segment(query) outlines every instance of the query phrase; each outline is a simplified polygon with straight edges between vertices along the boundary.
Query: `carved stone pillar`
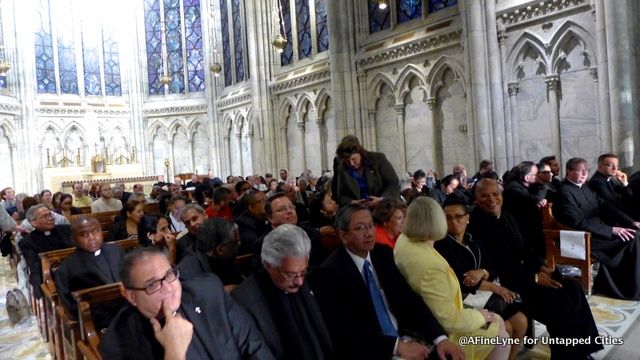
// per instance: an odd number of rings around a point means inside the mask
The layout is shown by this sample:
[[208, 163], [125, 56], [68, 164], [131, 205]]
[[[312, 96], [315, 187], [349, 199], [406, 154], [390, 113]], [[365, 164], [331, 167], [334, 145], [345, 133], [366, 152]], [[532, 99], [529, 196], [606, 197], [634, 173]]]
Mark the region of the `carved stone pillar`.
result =
[[[367, 89], [367, 85], [366, 83], [367, 79], [367, 75], [365, 71], [361, 70], [357, 72], [357, 77], [359, 88], [359, 94], [361, 106], [366, 107], [368, 106], [366, 97]], [[363, 122], [360, 122], [356, 125], [360, 127], [359, 131], [362, 137], [361, 142], [365, 148], [371, 148], [372, 144], [370, 136], [371, 134], [369, 129], [372, 124], [367, 120], [363, 125]]]
[[223, 157], [222, 162], [224, 167], [226, 167], [227, 173], [228, 175], [232, 175], [231, 160], [230, 152], [231, 148], [230, 137], [227, 133], [223, 137], [223, 143], [224, 141], [223, 148]]
[[605, 20], [605, 0], [595, 0], [596, 43], [597, 63], [597, 73], [598, 113], [598, 118], [600, 125], [602, 143], [602, 149], [613, 149], [612, 130], [611, 117], [610, 88], [608, 67], [607, 44], [607, 38]]
[[194, 152], [194, 142], [193, 138], [189, 139], [188, 138], [188, 142], [190, 151], [189, 160], [190, 158], [190, 168], [193, 173], [196, 173], [195, 165]]
[[553, 153], [559, 158], [559, 163], [564, 163], [562, 154], [560, 126], [559, 105], [559, 91], [560, 79], [558, 75], [550, 75], [545, 77], [545, 83], [547, 87], [547, 94], [550, 111], [550, 135]]
[[236, 149], [238, 162], [237, 164], [239, 172], [237, 175], [243, 176], [243, 177], [247, 175], [243, 173], [243, 168], [242, 164], [243, 164], [242, 143], [242, 134], [239, 132], [235, 134], [237, 143]]
[[432, 128], [433, 157], [434, 165], [437, 171], [441, 174], [445, 173], [444, 167], [443, 140], [443, 125], [442, 120], [437, 115], [437, 105], [438, 103], [436, 98], [429, 98], [425, 100], [425, 102], [429, 109], [429, 116], [431, 120]]
[[305, 123], [303, 122], [297, 122], [296, 124], [298, 131], [298, 141], [301, 147], [301, 150], [299, 156], [301, 157], [302, 161], [301, 160], [302, 169], [300, 169], [300, 173], [306, 169], [306, 152], [305, 131]]
[[326, 131], [324, 122], [322, 117], [318, 116], [315, 121], [316, 122], [319, 134], [319, 141], [321, 170], [324, 169], [328, 169], [329, 167], [327, 160], [327, 153], [328, 151], [327, 146]]
[[[520, 160], [518, 123], [517, 100], [517, 95], [519, 91], [519, 82], [510, 82], [507, 87], [509, 98], [509, 121], [507, 121], [507, 125], [508, 129], [507, 132], [511, 134], [511, 143], [512, 149], [511, 164], [517, 164]], [[506, 138], [509, 139], [509, 136]]]
[[405, 121], [404, 114], [405, 104], [395, 104], [394, 107], [397, 116], [396, 118], [396, 122], [400, 147], [400, 170], [402, 174], [407, 172], [406, 144], [405, 135]]
[[280, 146], [279, 148], [281, 152], [282, 159], [282, 163], [281, 167], [286, 169], [291, 170], [290, 168], [289, 157], [287, 153], [287, 150], [290, 144], [288, 143], [287, 132], [287, 126], [285, 125], [280, 127], [280, 135], [282, 139], [281, 144], [285, 146]]
[[[511, 93], [508, 91], [509, 96], [508, 101], [503, 102], [503, 110], [505, 121], [505, 144], [507, 168], [518, 162], [518, 157], [519, 159], [517, 148], [514, 143], [514, 135], [517, 136], [514, 132], [514, 123], [511, 118], [512, 115], [510, 110], [511, 108]], [[505, 31], [501, 29], [497, 34], [501, 62], [502, 66], [506, 66], [507, 62], [507, 58], [506, 41], [508, 37]], [[504, 72], [501, 72], [502, 76], [502, 84], [506, 83], [509, 80]]]
[[376, 110], [371, 108], [368, 112], [368, 128], [369, 136], [371, 141], [370, 148], [367, 148], [377, 152], [377, 145], [376, 124]]
[[166, 171], [171, 172], [167, 174], [168, 179], [167, 177], [166, 181], [169, 182], [171, 177], [171, 173], [175, 174], [175, 163], [174, 145], [174, 141], [172, 140], [168, 140], [169, 150], [169, 155], [170, 163], [171, 161], [170, 168]]

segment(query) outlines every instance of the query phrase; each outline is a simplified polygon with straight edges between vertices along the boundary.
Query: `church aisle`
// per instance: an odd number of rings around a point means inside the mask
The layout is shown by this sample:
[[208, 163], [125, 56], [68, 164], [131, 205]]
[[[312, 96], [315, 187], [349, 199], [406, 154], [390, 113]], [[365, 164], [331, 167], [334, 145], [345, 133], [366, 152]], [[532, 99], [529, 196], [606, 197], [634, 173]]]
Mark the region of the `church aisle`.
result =
[[39, 360], [47, 360], [52, 359], [47, 346], [43, 341], [37, 325], [36, 317], [32, 315], [23, 319], [14, 326], [11, 325], [6, 309], [6, 293], [17, 286], [17, 282], [10, 268], [8, 258], [0, 258], [0, 360], [18, 359]]

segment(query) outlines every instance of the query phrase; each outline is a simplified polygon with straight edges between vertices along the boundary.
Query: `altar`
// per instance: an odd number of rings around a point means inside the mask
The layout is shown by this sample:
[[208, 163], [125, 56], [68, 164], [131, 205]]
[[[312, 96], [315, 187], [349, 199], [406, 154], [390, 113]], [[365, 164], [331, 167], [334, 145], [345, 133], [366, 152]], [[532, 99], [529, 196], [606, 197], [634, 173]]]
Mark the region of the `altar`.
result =
[[142, 176], [142, 171], [141, 164], [137, 163], [131, 164], [120, 164], [108, 165], [105, 172], [97, 173], [92, 171], [91, 167], [74, 166], [64, 167], [51, 167], [43, 169], [43, 183], [45, 189], [49, 189], [53, 192], [60, 191], [67, 193], [72, 193], [73, 184], [78, 182], [83, 183], [101, 183], [106, 182], [113, 185], [116, 183], [125, 183], [125, 191], [132, 191], [133, 184], [138, 183], [142, 183], [145, 188], [145, 192], [150, 192], [153, 183], [157, 182], [157, 176]]

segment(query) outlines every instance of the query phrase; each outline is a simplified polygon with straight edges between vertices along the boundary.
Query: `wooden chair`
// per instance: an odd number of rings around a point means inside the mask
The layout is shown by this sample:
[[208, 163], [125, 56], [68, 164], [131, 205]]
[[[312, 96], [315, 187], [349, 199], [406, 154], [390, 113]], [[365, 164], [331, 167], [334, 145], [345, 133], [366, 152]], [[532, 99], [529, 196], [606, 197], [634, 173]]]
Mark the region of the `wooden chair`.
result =
[[61, 321], [56, 309], [60, 304], [58, 295], [53, 277], [53, 271], [58, 268], [62, 261], [74, 252], [76, 248], [74, 247], [42, 253], [39, 254], [41, 260], [42, 280], [41, 288], [43, 295], [43, 313], [44, 322], [42, 328], [46, 329], [46, 337], [49, 341], [49, 349], [56, 359], [63, 359], [63, 349], [61, 329], [60, 325]]
[[100, 338], [103, 334], [102, 329], [96, 329], [93, 319], [92, 312], [92, 306], [104, 304], [111, 302], [119, 301], [123, 298], [122, 293], [122, 283], [115, 283], [89, 289], [77, 291], [72, 293], [73, 297], [78, 303], [78, 318], [80, 330], [80, 338], [77, 342], [77, 347], [83, 359], [93, 360], [102, 359], [98, 349]]
[[585, 248], [584, 260], [561, 256], [560, 231], [566, 230], [571, 231], [580, 231], [561, 224], [553, 216], [551, 205], [546, 207], [541, 208], [543, 221], [543, 231], [545, 239], [546, 254], [547, 266], [554, 268], [556, 264], [575, 266], [581, 270], [580, 284], [587, 295], [591, 295], [592, 291], [592, 279], [591, 268], [593, 263], [598, 262], [591, 254], [591, 233], [582, 231], [584, 239], [584, 250]]

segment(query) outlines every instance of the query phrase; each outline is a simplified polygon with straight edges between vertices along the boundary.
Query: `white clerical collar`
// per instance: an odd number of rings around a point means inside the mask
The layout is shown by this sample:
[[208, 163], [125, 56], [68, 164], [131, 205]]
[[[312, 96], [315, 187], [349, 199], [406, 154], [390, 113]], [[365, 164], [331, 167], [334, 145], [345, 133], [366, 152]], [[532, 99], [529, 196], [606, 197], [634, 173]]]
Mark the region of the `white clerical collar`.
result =
[[94, 256], [99, 256], [101, 253], [101, 249], [98, 249], [98, 250], [94, 252]]
[[585, 184], [583, 183], [584, 184], [579, 184], [572, 181], [568, 179], [567, 180], [567, 181], [573, 184], [579, 188], [580, 188]]
[[51, 231], [49, 230], [43, 232], [45, 236], [49, 236], [51, 235]]

